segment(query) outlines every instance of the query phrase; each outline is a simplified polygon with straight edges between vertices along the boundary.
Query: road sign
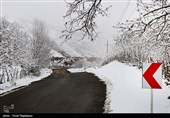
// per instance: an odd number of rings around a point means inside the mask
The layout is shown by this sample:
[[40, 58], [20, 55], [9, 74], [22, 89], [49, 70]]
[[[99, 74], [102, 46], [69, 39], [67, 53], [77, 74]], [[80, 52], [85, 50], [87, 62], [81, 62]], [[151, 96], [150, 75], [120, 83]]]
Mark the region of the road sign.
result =
[[143, 74], [142, 84], [142, 88], [158, 89], [161, 89], [162, 83], [162, 68], [161, 63], [143, 63], [143, 70], [142, 74]]

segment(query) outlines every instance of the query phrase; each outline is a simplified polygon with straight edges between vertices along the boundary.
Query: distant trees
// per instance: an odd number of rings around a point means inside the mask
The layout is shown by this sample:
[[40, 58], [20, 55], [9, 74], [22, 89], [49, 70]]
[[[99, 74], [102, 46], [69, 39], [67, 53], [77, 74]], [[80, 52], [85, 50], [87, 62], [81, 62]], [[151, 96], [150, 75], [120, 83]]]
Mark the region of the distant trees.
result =
[[49, 65], [50, 61], [50, 43], [49, 39], [48, 32], [43, 22], [37, 19], [35, 19], [33, 23], [32, 34], [32, 51], [31, 49], [32, 53], [33, 57], [32, 56], [35, 65], [39, 66], [40, 68], [45, 67], [47, 67]]
[[39, 20], [35, 20], [33, 24], [32, 32], [30, 33], [27, 31], [20, 25], [14, 22], [9, 22], [5, 17], [1, 18], [0, 27], [0, 84], [7, 82], [14, 82], [15, 79], [21, 78], [27, 75], [33, 74], [34, 75], [38, 76], [40, 73], [40, 69], [43, 68], [47, 67], [50, 61], [50, 52], [49, 54], [50, 48], [50, 43], [49, 39], [48, 32], [43, 22]]

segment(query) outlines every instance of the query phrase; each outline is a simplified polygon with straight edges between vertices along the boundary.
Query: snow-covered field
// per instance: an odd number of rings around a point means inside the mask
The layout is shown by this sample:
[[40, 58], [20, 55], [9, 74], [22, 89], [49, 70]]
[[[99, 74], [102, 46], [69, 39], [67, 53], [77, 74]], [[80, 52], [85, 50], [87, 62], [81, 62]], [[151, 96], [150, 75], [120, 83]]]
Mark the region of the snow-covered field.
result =
[[[114, 61], [100, 68], [91, 68], [83, 69], [85, 68], [77, 69], [69, 69], [70, 72], [84, 72], [84, 71], [88, 72], [93, 73], [105, 82], [107, 86], [107, 98], [105, 104], [105, 112], [109, 111], [109, 113], [150, 113], [151, 95], [151, 90], [149, 89], [143, 89], [142, 86], [142, 70], [140, 70], [134, 67], [131, 67], [127, 65]], [[170, 96], [170, 89], [169, 87], [165, 85], [164, 81], [163, 79], [162, 84], [163, 82], [162, 89], [154, 89], [153, 92], [153, 112], [156, 113], [170, 113], [170, 100], [166, 97]]]
[[0, 84], [0, 94], [4, 95], [2, 94], [5, 93], [5, 94], [12, 91], [14, 89], [16, 89], [23, 86], [26, 86], [32, 83], [33, 82], [38, 81], [50, 75], [52, 72], [50, 69], [45, 68], [41, 70], [41, 73], [39, 77], [32, 76], [32, 77], [29, 76], [24, 78], [15, 80], [15, 85], [13, 85], [13, 84], [9, 82], [2, 84]]

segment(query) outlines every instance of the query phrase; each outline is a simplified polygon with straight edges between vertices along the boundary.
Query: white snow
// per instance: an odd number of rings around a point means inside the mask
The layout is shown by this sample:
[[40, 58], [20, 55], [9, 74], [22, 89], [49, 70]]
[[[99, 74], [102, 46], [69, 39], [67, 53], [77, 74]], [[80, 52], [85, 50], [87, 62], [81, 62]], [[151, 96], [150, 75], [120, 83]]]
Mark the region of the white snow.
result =
[[[127, 65], [114, 61], [100, 68], [91, 68], [83, 69], [85, 68], [75, 69], [69, 69], [70, 72], [84, 72], [84, 71], [88, 72], [93, 73], [105, 82], [107, 86], [107, 98], [105, 104], [105, 112], [114, 113], [150, 113], [151, 104], [150, 99], [151, 101], [151, 89], [143, 89], [142, 86], [142, 70], [140, 70], [134, 67], [131, 67]], [[166, 98], [170, 95], [170, 91], [169, 87], [165, 85], [164, 81], [163, 79], [163, 84], [162, 89], [154, 89], [153, 92], [153, 112], [156, 113], [169, 113], [170, 111], [170, 100]]]
[[61, 44], [63, 45], [57, 43], [59, 42], [56, 42], [56, 44], [56, 45], [62, 49], [67, 55], [74, 57], [82, 57], [81, 54], [80, 54], [75, 50], [67, 44], [65, 43]]
[[[18, 78], [19, 78], [20, 73], [21, 71], [21, 67], [19, 66], [13, 66], [11, 67], [6, 67], [6, 70], [9, 74], [9, 71], [11, 75], [12, 73], [12, 76], [9, 76], [7, 74], [5, 71], [4, 76], [4, 81], [7, 81], [7, 78], [9, 77], [9, 81], [10, 80], [14, 80]], [[3, 72], [1, 68], [0, 70], [0, 74], [1, 76]], [[15, 75], [15, 71], [19, 72], [17, 73], [19, 74]], [[10, 83], [12, 84], [14, 83]], [[14, 81], [11, 81], [12, 82]]]
[[41, 69], [41, 73], [39, 77], [31, 76], [33, 77], [28, 76], [24, 78], [15, 80], [15, 85], [14, 85], [9, 82], [2, 84], [0, 84], [0, 95], [1, 93], [3, 97], [4, 92], [6, 95], [6, 93], [11, 92], [11, 91], [20, 87], [26, 86], [32, 83], [33, 82], [38, 81], [50, 75], [52, 72], [50, 69], [44, 68], [45, 69]]
[[60, 53], [52, 49], [50, 52], [52, 58], [53, 56], [56, 57], [62, 57], [64, 56]]

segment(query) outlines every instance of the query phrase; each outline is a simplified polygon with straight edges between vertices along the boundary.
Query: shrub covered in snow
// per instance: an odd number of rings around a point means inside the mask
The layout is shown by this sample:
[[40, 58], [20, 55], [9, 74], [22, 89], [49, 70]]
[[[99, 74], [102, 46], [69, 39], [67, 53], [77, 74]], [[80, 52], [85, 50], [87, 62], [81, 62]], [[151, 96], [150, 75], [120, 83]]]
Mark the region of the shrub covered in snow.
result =
[[32, 66], [27, 69], [28, 73], [28, 75], [39, 76], [40, 74], [40, 70], [41, 68], [40, 67], [35, 65], [36, 66]]

